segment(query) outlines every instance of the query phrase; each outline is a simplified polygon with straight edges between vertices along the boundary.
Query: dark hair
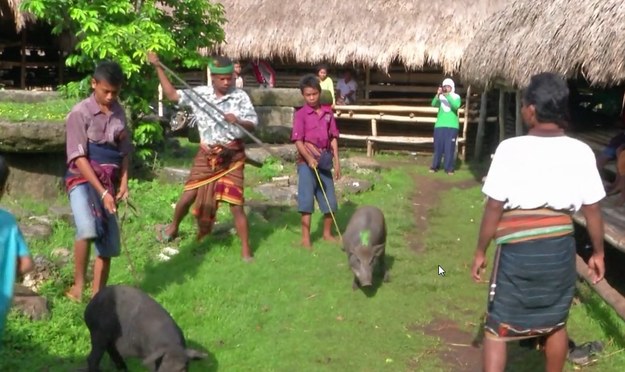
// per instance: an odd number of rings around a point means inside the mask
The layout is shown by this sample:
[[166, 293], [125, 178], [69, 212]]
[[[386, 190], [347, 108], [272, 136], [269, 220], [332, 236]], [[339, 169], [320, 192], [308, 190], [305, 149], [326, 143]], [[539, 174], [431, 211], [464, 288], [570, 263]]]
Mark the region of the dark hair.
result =
[[525, 105], [533, 105], [535, 108], [536, 118], [539, 123], [555, 123], [561, 128], [565, 129], [568, 125], [569, 89], [565, 80], [562, 76], [554, 73], [541, 73], [531, 77], [530, 85], [524, 90], [523, 99]]
[[93, 77], [96, 81], [105, 81], [114, 86], [121, 86], [124, 81], [124, 75], [120, 65], [116, 62], [112, 61], [104, 61], [99, 63], [96, 67], [94, 72]]
[[301, 78], [299, 85], [301, 93], [302, 92], [303, 93], [304, 88], [308, 87], [313, 88], [321, 92], [321, 86], [317, 76], [316, 76], [312, 74], [307, 74]]
[[327, 65], [323, 64], [321, 64], [317, 66], [315, 71], [317, 74], [323, 69], [327, 71], [325, 72], [328, 72], [328, 68]]
[[0, 192], [5, 190], [6, 183], [8, 179], [10, 172], [8, 165], [5, 160], [4, 157], [0, 156]]

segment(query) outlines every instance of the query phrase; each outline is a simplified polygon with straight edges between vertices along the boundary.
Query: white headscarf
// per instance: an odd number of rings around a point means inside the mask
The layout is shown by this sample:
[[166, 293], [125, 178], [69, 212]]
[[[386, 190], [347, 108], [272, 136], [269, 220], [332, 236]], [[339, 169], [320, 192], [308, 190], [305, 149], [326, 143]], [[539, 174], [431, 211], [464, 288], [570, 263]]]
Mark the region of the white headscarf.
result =
[[[455, 93], [455, 84], [453, 80], [449, 78], [445, 78], [447, 79], [444, 79], [441, 85], [444, 86], [450, 86], [452, 90], [448, 93], [451, 94], [453, 98], [458, 99], [459, 95]], [[441, 108], [442, 108], [444, 112], [449, 112], [451, 111], [451, 107], [449, 102], [445, 96], [445, 95], [440, 93], [439, 98], [441, 102]]]

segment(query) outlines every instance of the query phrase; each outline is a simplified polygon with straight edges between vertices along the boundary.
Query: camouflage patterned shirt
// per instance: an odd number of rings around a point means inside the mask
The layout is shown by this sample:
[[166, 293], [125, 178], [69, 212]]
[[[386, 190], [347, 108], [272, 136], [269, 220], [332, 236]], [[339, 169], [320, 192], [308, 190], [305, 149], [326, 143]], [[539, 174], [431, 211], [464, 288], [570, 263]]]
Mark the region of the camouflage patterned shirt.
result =
[[[236, 139], [241, 139], [245, 136], [244, 132], [234, 125], [226, 122], [221, 115], [208, 105], [194, 93], [190, 93], [188, 89], [177, 91], [180, 97], [178, 103], [181, 106], [187, 106], [191, 108], [194, 117], [191, 122], [191, 126], [197, 125], [199, 132], [201, 142], [208, 145], [225, 144]], [[250, 99], [246, 92], [237, 88], [233, 88], [225, 95], [220, 98], [217, 97], [212, 86], [201, 86], [193, 88], [193, 91], [216, 106], [224, 113], [231, 113], [241, 120], [252, 122], [254, 126], [258, 126], [258, 117]]]

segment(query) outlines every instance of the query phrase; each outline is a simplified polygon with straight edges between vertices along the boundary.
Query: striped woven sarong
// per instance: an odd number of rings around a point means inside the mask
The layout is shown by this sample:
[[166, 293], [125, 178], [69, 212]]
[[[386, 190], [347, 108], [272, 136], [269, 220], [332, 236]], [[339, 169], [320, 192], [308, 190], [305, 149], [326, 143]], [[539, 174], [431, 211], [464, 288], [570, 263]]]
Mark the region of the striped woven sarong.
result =
[[211, 233], [220, 201], [226, 202], [232, 205], [244, 205], [244, 175], [243, 171], [246, 157], [242, 141], [234, 141], [224, 146], [211, 146], [201, 145], [190, 172], [190, 176], [185, 184], [184, 191], [198, 189], [192, 214], [196, 217], [198, 228], [198, 240]]
[[495, 236], [496, 245], [517, 243], [537, 239], [564, 236], [573, 232], [573, 222], [570, 214], [546, 208], [529, 210], [510, 210], [504, 212], [499, 222]]

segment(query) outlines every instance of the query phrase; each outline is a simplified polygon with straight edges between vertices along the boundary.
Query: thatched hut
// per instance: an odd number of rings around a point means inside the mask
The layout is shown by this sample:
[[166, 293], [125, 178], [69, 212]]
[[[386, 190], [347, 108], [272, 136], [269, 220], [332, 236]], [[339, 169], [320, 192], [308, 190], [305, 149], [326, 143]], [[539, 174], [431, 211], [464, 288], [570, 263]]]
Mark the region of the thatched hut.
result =
[[554, 0], [546, 2], [539, 2], [531, 0], [518, 0], [490, 16], [477, 32], [465, 50], [460, 73], [464, 80], [476, 84], [492, 84], [498, 81], [507, 85], [522, 86], [528, 82], [530, 76], [539, 72], [548, 71], [557, 72], [573, 78], [579, 71], [591, 84], [600, 86], [617, 84], [625, 79], [625, 44], [622, 24], [625, 24], [625, 2], [618, 0]]
[[14, 24], [15, 27], [15, 31], [19, 33], [25, 26], [29, 22], [34, 21], [34, 17], [31, 14], [20, 11], [21, 0], [0, 0], [0, 20], [2, 25], [10, 24]]
[[443, 2], [392, 0], [329, 0], [305, 1], [259, 0], [255, 1], [235, 0], [218, 0], [224, 7], [228, 21], [225, 26], [226, 42], [219, 47], [221, 52], [234, 58], [253, 59], [290, 58], [298, 62], [316, 63], [322, 61], [338, 65], [355, 64], [386, 69], [396, 60], [408, 69], [418, 69], [427, 64], [440, 65], [446, 73], [452, 73], [458, 69], [463, 52], [483, 19], [501, 6], [506, 0], [447, 1]]

